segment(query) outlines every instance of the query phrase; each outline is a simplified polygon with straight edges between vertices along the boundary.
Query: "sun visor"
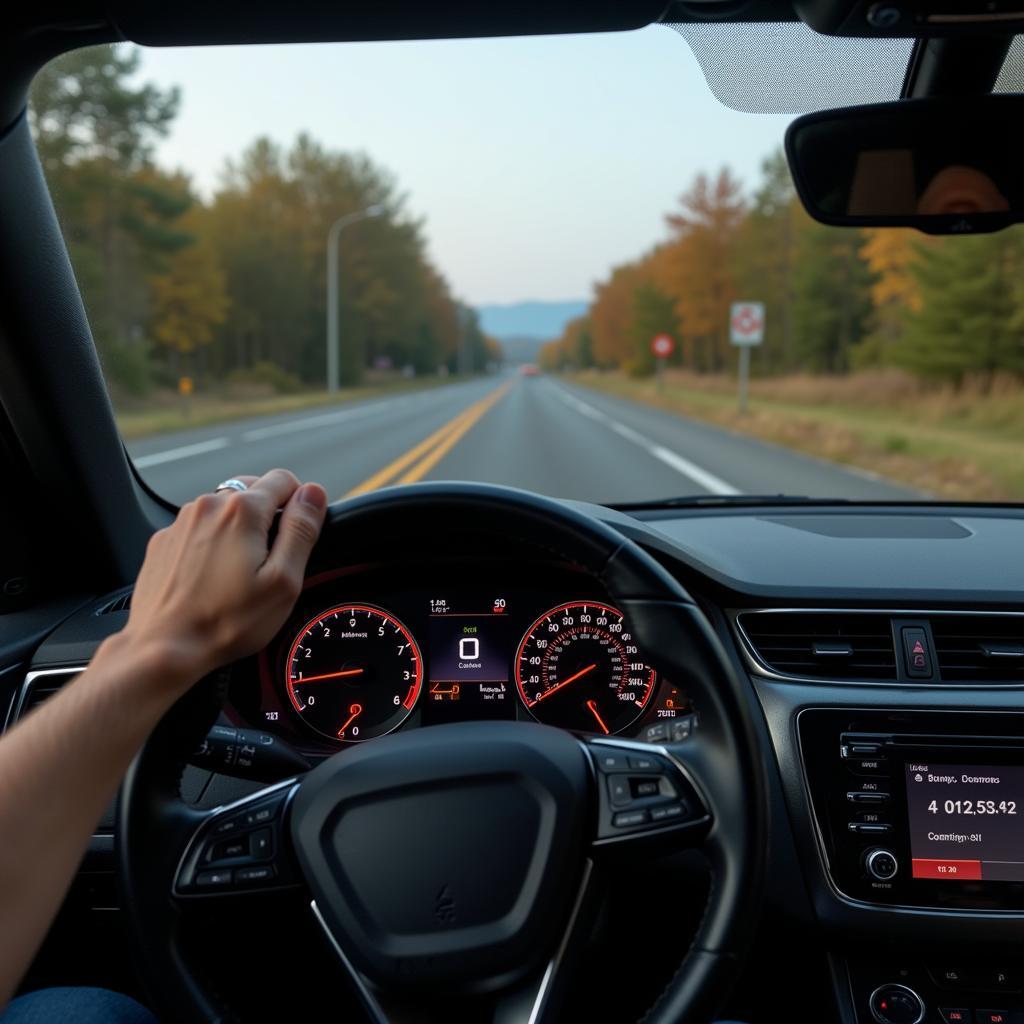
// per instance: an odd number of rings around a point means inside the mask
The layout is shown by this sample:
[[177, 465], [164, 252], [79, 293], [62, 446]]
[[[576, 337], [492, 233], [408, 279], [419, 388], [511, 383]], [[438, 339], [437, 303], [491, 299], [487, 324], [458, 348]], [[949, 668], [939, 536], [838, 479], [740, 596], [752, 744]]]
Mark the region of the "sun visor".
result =
[[308, 0], [285, 4], [275, 3], [252, 4], [229, 0], [212, 4], [204, 0], [180, 0], [179, 4], [117, 0], [109, 6], [109, 18], [126, 38], [140, 44], [158, 46], [296, 42], [361, 41], [545, 34], [625, 30], [642, 27], [658, 19], [665, 8], [665, 0], [527, 0], [509, 5], [482, 3], [470, 5], [457, 0], [424, 3], [420, 0], [399, 0], [386, 4], [373, 0], [331, 4]]

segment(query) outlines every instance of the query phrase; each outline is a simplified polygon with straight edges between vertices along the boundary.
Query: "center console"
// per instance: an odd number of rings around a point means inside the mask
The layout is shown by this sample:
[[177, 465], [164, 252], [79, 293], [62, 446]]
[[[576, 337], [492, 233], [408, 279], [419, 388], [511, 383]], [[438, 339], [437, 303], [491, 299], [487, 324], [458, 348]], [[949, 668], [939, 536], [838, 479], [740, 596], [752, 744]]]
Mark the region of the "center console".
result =
[[869, 710], [814, 708], [801, 711], [797, 720], [804, 775], [829, 880], [839, 895], [849, 900], [893, 907], [991, 912], [1024, 912], [1024, 714]]

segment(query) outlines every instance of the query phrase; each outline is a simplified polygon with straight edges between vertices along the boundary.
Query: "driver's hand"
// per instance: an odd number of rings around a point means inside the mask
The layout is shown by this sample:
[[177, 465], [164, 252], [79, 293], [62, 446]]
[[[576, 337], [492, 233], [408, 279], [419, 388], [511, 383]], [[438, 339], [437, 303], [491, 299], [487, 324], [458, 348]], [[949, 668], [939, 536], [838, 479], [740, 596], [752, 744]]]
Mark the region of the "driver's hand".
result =
[[[243, 492], [231, 490], [202, 495], [181, 508], [175, 523], [152, 536], [135, 588], [123, 638], [158, 656], [163, 684], [180, 693], [213, 669], [265, 647], [283, 623], [299, 595], [307, 561], [324, 521], [328, 495], [318, 483], [301, 483], [287, 470], [275, 469], [260, 477], [237, 477], [250, 486]], [[283, 509], [273, 546], [268, 550], [268, 535], [277, 509]]]

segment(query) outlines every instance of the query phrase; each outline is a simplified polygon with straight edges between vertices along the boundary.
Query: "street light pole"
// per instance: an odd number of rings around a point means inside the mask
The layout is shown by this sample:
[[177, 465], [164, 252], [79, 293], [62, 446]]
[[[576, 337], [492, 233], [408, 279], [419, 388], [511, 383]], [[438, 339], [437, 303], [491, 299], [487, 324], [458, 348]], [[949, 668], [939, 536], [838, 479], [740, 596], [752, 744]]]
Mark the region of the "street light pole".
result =
[[327, 308], [326, 363], [327, 388], [329, 393], [336, 393], [340, 386], [339, 318], [339, 260], [338, 256], [339, 238], [343, 230], [353, 224], [368, 218], [379, 216], [385, 212], [381, 204], [374, 204], [364, 209], [351, 212], [340, 217], [332, 223], [327, 236]]

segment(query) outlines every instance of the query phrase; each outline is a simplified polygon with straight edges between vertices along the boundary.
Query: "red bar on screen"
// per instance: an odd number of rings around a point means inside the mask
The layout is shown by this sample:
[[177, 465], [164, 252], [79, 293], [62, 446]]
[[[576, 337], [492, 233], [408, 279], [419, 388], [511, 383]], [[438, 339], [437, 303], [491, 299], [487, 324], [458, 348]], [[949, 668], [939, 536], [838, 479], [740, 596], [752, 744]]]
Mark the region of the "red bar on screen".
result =
[[982, 862], [978, 860], [932, 859], [913, 858], [912, 863], [912, 878], [918, 878], [952, 880], [982, 880]]

